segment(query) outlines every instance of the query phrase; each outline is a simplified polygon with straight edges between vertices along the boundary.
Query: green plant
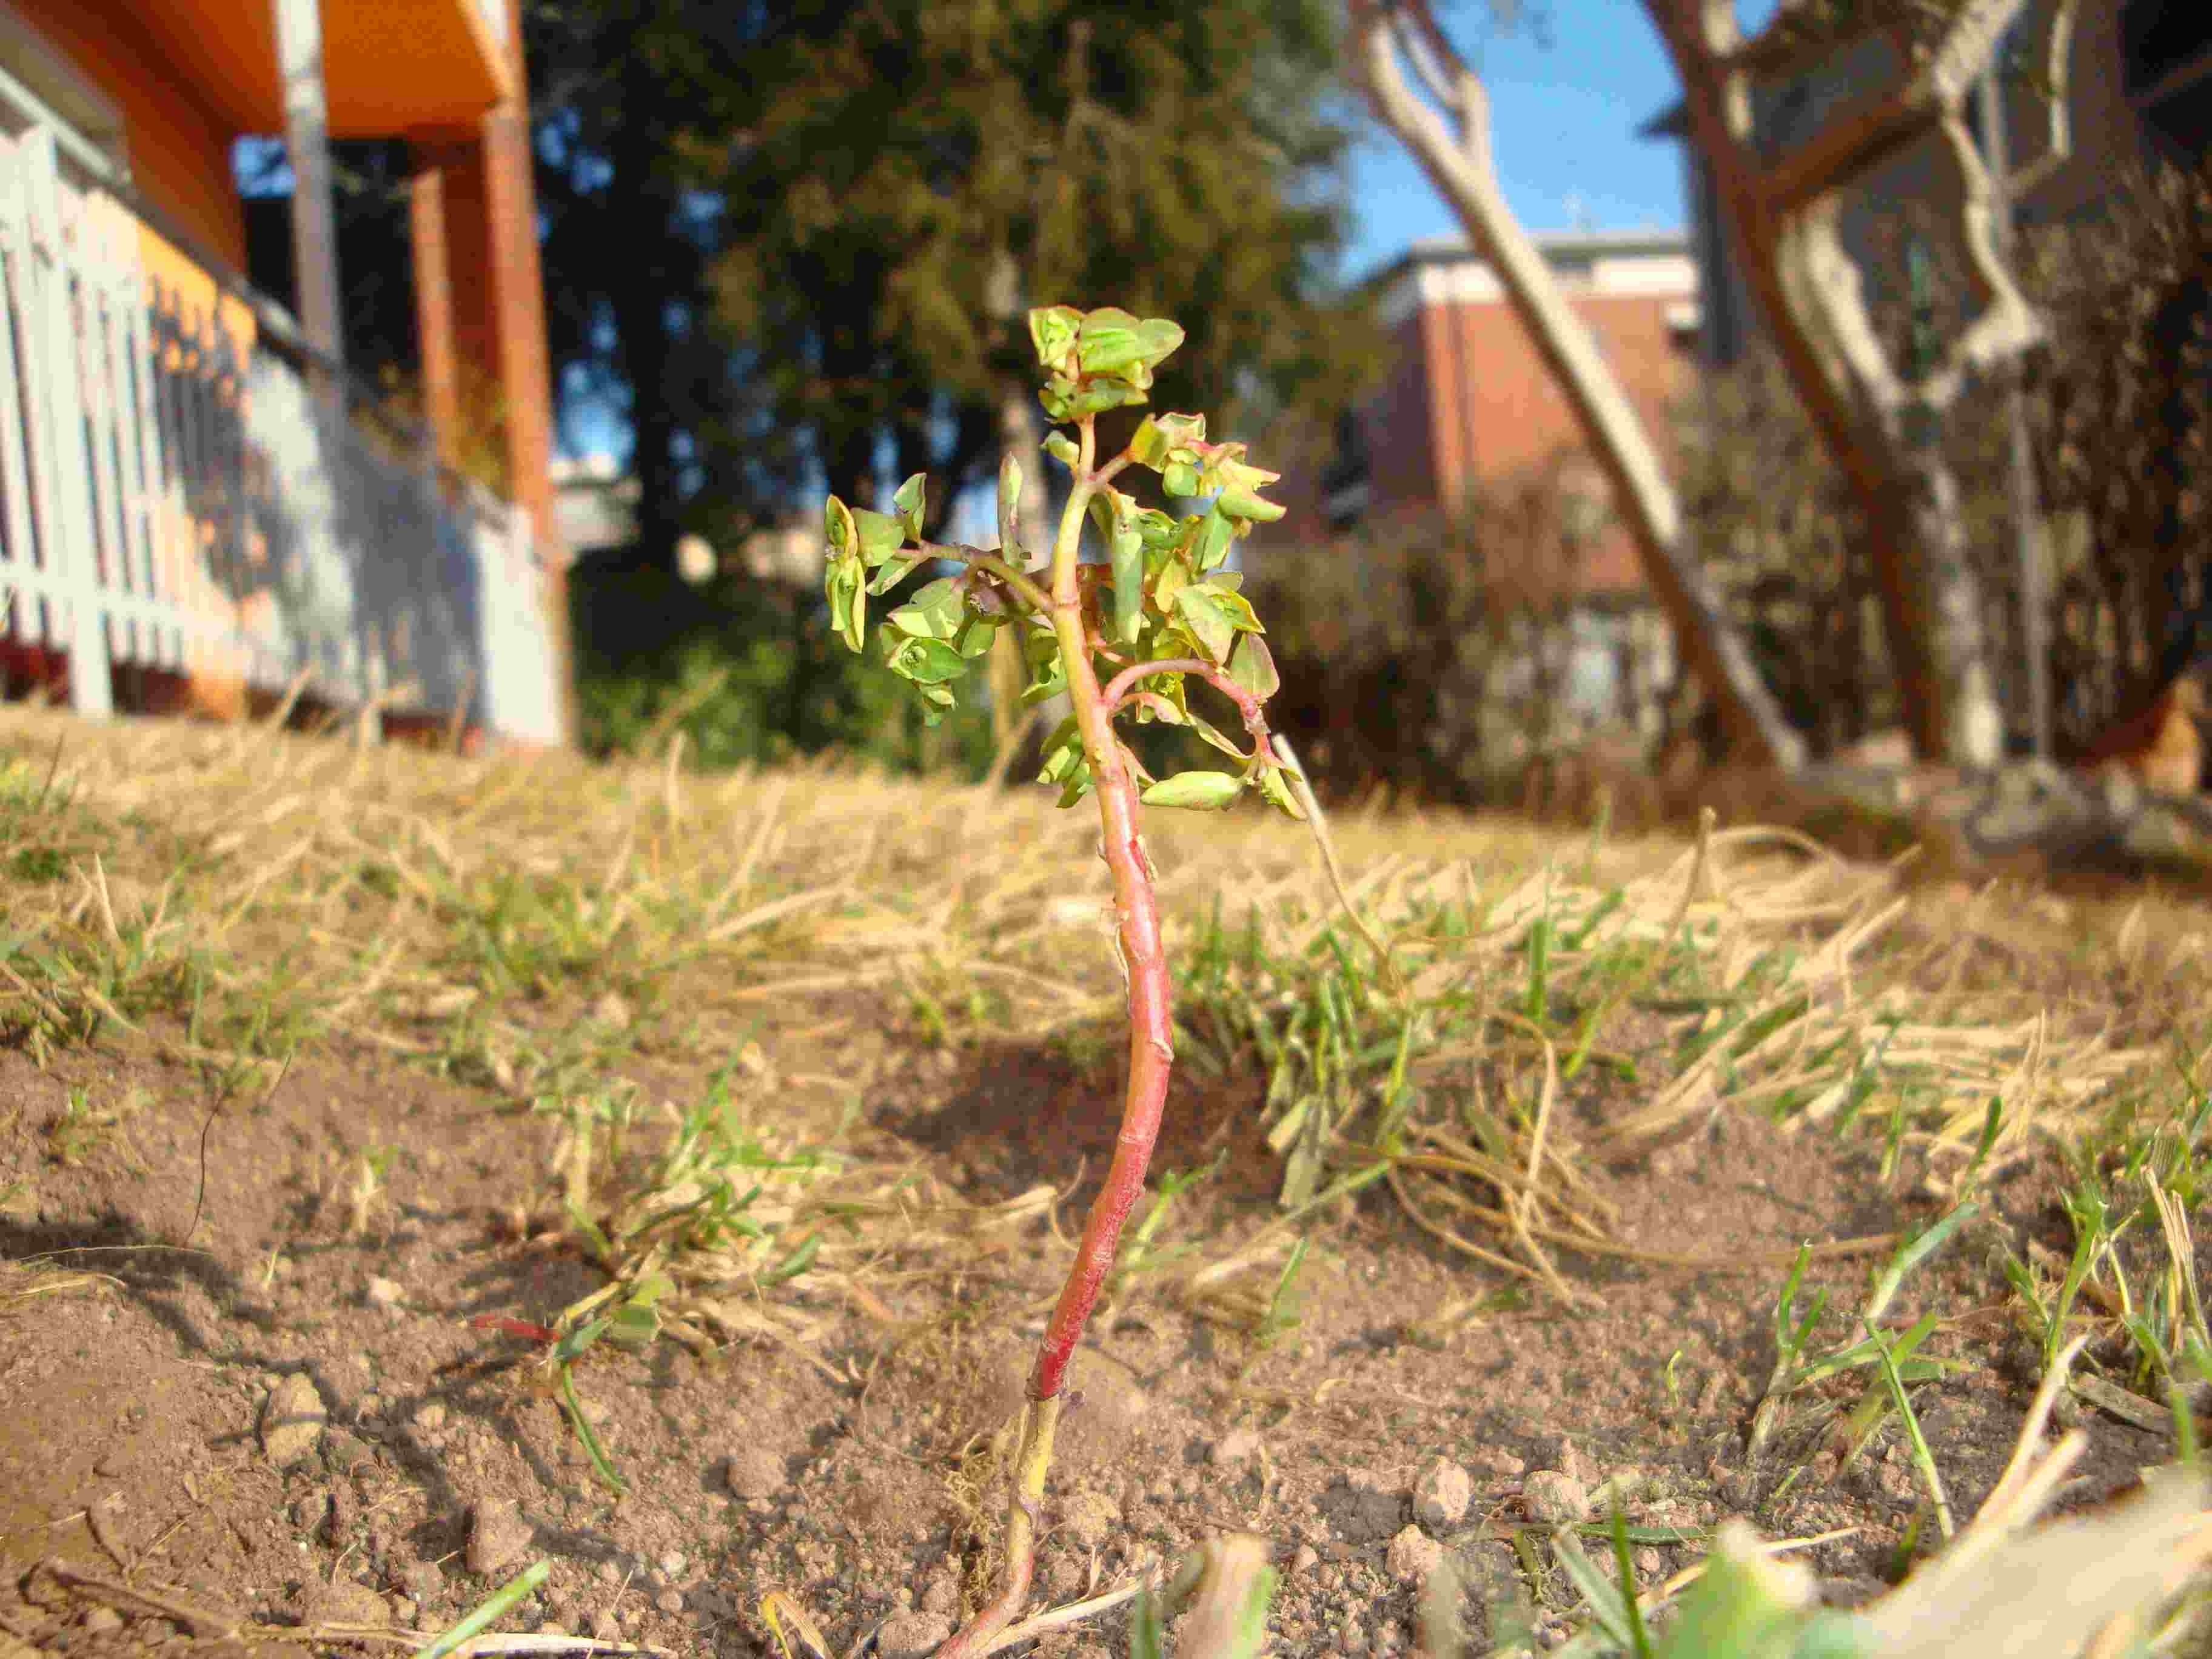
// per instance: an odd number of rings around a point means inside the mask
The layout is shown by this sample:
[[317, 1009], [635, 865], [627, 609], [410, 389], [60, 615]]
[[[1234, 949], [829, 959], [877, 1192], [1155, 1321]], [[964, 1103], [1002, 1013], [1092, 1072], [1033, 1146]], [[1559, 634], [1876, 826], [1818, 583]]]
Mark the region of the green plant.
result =
[[[1113, 1265], [1122, 1226], [1139, 1194], [1161, 1119], [1174, 1055], [1171, 991], [1151, 864], [1139, 835], [1139, 804], [1223, 809], [1249, 787], [1293, 817], [1302, 817], [1288, 762], [1273, 748], [1261, 703], [1277, 689], [1277, 672], [1228, 555], [1253, 523], [1282, 514], [1257, 493], [1278, 476], [1247, 464], [1242, 443], [1207, 441], [1203, 416], [1146, 416], [1121, 452], [1102, 460], [1096, 423], [1102, 413], [1146, 402], [1154, 369], [1184, 338], [1175, 322], [1055, 306], [1029, 313], [1030, 337], [1047, 378], [1041, 401], [1057, 426], [1043, 446], [1073, 476], [1048, 561], [1034, 560], [1020, 539], [1020, 461], [1009, 455], [1000, 468], [998, 550], [923, 542], [924, 477], [916, 473], [894, 493], [891, 514], [854, 508], [832, 495], [825, 507], [830, 623], [856, 653], [866, 638], [867, 596], [884, 592], [927, 559], [955, 562], [961, 572], [927, 583], [883, 622], [884, 661], [913, 686], [932, 722], [957, 707], [955, 687], [1005, 627], [1016, 629], [1030, 675], [1025, 703], [1065, 692], [1073, 711], [1047, 743], [1042, 779], [1060, 785], [1063, 807], [1095, 796], [1114, 891], [1130, 1030], [1127, 1090], [1117, 1150], [1035, 1360], [1013, 1472], [1003, 1590], [943, 1651], [944, 1659], [973, 1659], [1012, 1619], [1028, 1595], [1041, 1504], [1068, 1361]], [[1237, 772], [1197, 770], [1153, 780], [1114, 726], [1121, 717], [1187, 728], [1239, 762]], [[1182, 518], [1143, 505], [1114, 484], [1133, 465], [1158, 471], [1166, 496], [1206, 503]], [[1251, 744], [1243, 749], [1190, 707], [1186, 687], [1195, 678], [1233, 704]], [[1109, 550], [1105, 564], [1085, 564], [1079, 557], [1086, 522]]]

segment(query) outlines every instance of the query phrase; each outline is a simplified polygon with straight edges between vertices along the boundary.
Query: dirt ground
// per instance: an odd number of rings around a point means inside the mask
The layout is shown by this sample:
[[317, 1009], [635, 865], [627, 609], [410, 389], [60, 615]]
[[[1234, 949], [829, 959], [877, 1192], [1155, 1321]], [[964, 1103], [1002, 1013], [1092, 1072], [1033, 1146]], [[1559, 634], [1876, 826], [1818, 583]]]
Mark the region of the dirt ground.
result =
[[[1075, 1232], [1114, 1134], [1115, 1061], [1085, 1071], [1048, 1048], [939, 1048], [823, 993], [795, 998], [757, 1037], [765, 1062], [746, 1085], [786, 1122], [830, 1128], [856, 1097], [866, 1115], [840, 1146], [939, 1180], [978, 1204], [1060, 1182], [1056, 1207], [960, 1262], [885, 1252], [866, 1291], [825, 1294], [802, 1275], [773, 1293], [817, 1334], [735, 1342], [704, 1357], [675, 1340], [593, 1350], [577, 1369], [579, 1393], [631, 1493], [617, 1502], [589, 1464], [526, 1339], [478, 1318], [544, 1323], [605, 1279], [539, 1202], [556, 1131], [490, 1086], [465, 1086], [385, 1049], [327, 1042], [300, 1056], [273, 1089], [212, 1103], [205, 1076], [118, 1036], [46, 1057], [0, 1048], [0, 1260], [38, 1263], [0, 1288], [0, 1654], [298, 1653], [390, 1630], [437, 1632], [531, 1560], [552, 1563], [545, 1585], [495, 1628], [575, 1632], [686, 1656], [771, 1652], [757, 1605], [771, 1589], [793, 1595], [841, 1654], [867, 1632], [886, 1656], [927, 1653], [987, 1583], [1002, 1503], [981, 1446], [1012, 1411], [1053, 1283], [1024, 1242]], [[1576, 1595], [1531, 1539], [1616, 1497], [1636, 1528], [1638, 1583], [1658, 1583], [1704, 1553], [1665, 1536], [1741, 1512], [1771, 1537], [1826, 1538], [1802, 1552], [1838, 1601], [1886, 1583], [1925, 1503], [1893, 1426], [1849, 1462], [1784, 1431], [1757, 1464], [1746, 1458], [1749, 1411], [1775, 1360], [1774, 1299], [1799, 1242], [1846, 1243], [1811, 1273], [1849, 1310], [1893, 1232], [1939, 1213], [1914, 1151], [1886, 1183], [1870, 1144], [1783, 1130], [1725, 1105], [1688, 1139], [1593, 1170], [1626, 1244], [1703, 1258], [1694, 1269], [1557, 1254], [1583, 1304], [1569, 1309], [1437, 1243], [1377, 1185], [1318, 1218], [1299, 1324], [1270, 1345], [1139, 1285], [1097, 1324], [1076, 1364], [1033, 1605], [1065, 1602], [1220, 1529], [1263, 1534], [1281, 1568], [1274, 1652], [1410, 1652], [1417, 1588], [1445, 1551], [1462, 1571], [1466, 1636], [1482, 1652], [1522, 1604], [1542, 1647], [1559, 1641]], [[1996, 1246], [2069, 1248], [2051, 1159], [2017, 1158], [1990, 1182], [1991, 1211], [1906, 1285], [1899, 1311], [1944, 1316], [1928, 1352], [1966, 1363], [1915, 1396], [1955, 1511], [1967, 1516], [1995, 1482], [2036, 1382], [2036, 1360], [1989, 1264]], [[1257, 1134], [1261, 1082], [1185, 1073], [1156, 1168], [1187, 1167], [1226, 1146], [1222, 1172], [1183, 1199], [1171, 1238], [1216, 1255], [1274, 1219], [1278, 1168]], [[2161, 1437], [2093, 1413], [2069, 1504], [2112, 1495], [2171, 1452]], [[1629, 1091], [1594, 1070], [1562, 1091], [1560, 1135], [1586, 1135], [1626, 1107]], [[1041, 1653], [1121, 1651], [1117, 1612], [1040, 1642]], [[70, 1087], [125, 1107], [72, 1134]], [[641, 1080], [676, 1098], [702, 1080], [675, 1066]], [[364, 1156], [390, 1147], [373, 1192], [361, 1193]]]

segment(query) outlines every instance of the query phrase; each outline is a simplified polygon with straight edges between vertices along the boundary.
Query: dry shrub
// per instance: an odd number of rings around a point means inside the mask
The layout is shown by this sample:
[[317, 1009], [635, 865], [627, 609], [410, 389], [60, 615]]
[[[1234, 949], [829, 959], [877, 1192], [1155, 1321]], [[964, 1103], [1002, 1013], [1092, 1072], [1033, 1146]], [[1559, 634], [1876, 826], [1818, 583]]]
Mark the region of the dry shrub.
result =
[[[1601, 655], [1631, 656], [1630, 641], [1655, 634], [1645, 606], [1586, 598], [1595, 525], [1565, 463], [1515, 485], [1475, 493], [1458, 514], [1412, 514], [1374, 523], [1323, 545], [1263, 547], [1247, 584], [1266, 617], [1284, 688], [1270, 708], [1325, 797], [1341, 799], [1389, 793], [1437, 804], [1522, 804], [1530, 787], [1541, 793], [1558, 757], [1604, 735], [1615, 709], [1594, 702], [1577, 680]], [[1643, 738], [1604, 740], [1641, 757]]]
[[2052, 520], [2053, 684], [2064, 689], [2054, 714], [2061, 738], [2081, 742], [2155, 682], [2170, 678], [2212, 638], [2189, 639], [2182, 620], [2212, 610], [2212, 523], [2202, 484], [2208, 465], [2207, 275], [2212, 269], [2212, 168], [2188, 174], [2167, 167], [2155, 178], [2126, 179], [2109, 215], [2097, 222], [2049, 228], [2029, 238], [2023, 276], [2052, 322], [2052, 346], [2033, 366], [2031, 428], [2041, 499]]
[[[2051, 676], [2058, 747], [2065, 753], [2182, 664], [2185, 615], [2212, 610], [2205, 499], [2207, 378], [2202, 337], [2206, 270], [2212, 269], [2212, 181], [2172, 173], [2125, 184], [2096, 222], [2024, 233], [2019, 277], [2051, 323], [2051, 339], [2019, 371], [2050, 576]], [[1733, 613], [1743, 618], [1761, 672], [1817, 758], [1832, 756], [1902, 719], [1859, 514], [1769, 351], [1759, 349], [1718, 377], [1683, 410], [1678, 433], [1686, 522]], [[2007, 382], [1997, 375], [1968, 383], [1940, 434], [1958, 481], [1997, 691], [2016, 745], [2030, 731], [2020, 567], [2010, 494]], [[1928, 317], [1948, 341], [1963, 313], [1964, 275], [1923, 212], [1904, 209], [1875, 230], [1875, 260], [1901, 273], [1914, 239], [1929, 252]], [[1869, 308], [1893, 363], [1907, 363], [1914, 319], [1900, 282], [1869, 284]]]

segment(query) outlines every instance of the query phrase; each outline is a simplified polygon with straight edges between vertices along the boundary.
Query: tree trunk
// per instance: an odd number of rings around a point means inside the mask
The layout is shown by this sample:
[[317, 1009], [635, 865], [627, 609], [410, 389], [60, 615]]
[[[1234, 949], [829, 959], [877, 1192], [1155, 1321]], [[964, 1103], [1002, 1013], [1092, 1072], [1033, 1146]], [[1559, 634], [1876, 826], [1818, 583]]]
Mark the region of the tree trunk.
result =
[[[2040, 331], [1990, 246], [1988, 179], [1959, 115], [1964, 90], [2022, 0], [1967, 0], [1944, 42], [1895, 88], [1859, 100], [1788, 155], [1762, 167], [1751, 158], [1741, 73], [1726, 64], [1738, 45], [1733, 0], [1645, 0], [1681, 77], [1691, 131], [1735, 234], [1741, 267], [1778, 355], [1818, 435], [1860, 503], [1908, 732], [1920, 757], [1984, 768], [2000, 758], [2003, 728], [1990, 674], [1980, 601], [1958, 513], [1958, 484], [1930, 430], [1955, 395], [1965, 365], [1981, 368], [2033, 342]], [[1842, 183], [1933, 129], [1947, 138], [1964, 183], [1962, 237], [1987, 309], [1954, 344], [1941, 371], [1905, 386], [1891, 368], [1867, 314], [1858, 274], [1837, 237], [1837, 192]]]
[[[1451, 55], [1422, 7], [1410, 18], [1372, 0], [1352, 6], [1354, 60], [1376, 113], [1415, 156], [1501, 282], [1510, 303], [1578, 420], [1638, 548], [1646, 580], [1674, 629], [1680, 650], [1714, 702], [1732, 750], [1751, 758], [1792, 769], [1802, 761], [1802, 745], [1768, 692], [1739, 633], [1721, 610], [1715, 591], [1685, 546], [1678, 501], [1639, 419], [1545, 261], [1507, 206], [1490, 160], [1486, 94], [1478, 77]], [[1457, 138], [1406, 83], [1397, 58], [1401, 43], [1432, 89], [1456, 114], [1461, 131]], [[1393, 23], [1411, 31], [1402, 44]]]
[[[1024, 375], [1009, 374], [1000, 386], [998, 404], [999, 456], [1001, 466], [1010, 456], [1020, 465], [1023, 480], [1018, 503], [1019, 534], [1031, 555], [1042, 555], [1048, 547], [1054, 532], [1045, 469], [1048, 462], [1041, 447], [1037, 397]], [[1010, 627], [999, 629], [988, 658], [996, 774], [1002, 782], [1024, 757], [1012, 752], [1032, 714], [1018, 700], [1029, 680], [1021, 629]], [[1022, 324], [1021, 273], [1012, 255], [1002, 248], [994, 252], [989, 295], [994, 319], [1003, 330]], [[1065, 697], [1054, 697], [1046, 705], [1054, 726], [1069, 710]]]

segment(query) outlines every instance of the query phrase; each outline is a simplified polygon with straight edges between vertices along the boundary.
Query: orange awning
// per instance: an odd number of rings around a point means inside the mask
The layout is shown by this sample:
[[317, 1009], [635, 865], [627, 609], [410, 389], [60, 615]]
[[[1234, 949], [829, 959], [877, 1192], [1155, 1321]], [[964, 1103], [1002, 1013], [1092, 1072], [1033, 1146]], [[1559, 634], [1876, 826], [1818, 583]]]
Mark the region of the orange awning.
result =
[[[324, 79], [330, 131], [334, 137], [394, 137], [413, 130], [472, 126], [486, 111], [514, 92], [505, 46], [506, 0], [322, 0]], [[236, 131], [280, 133], [286, 125], [271, 0], [138, 0], [138, 24], [161, 43], [173, 79], [189, 84], [198, 99]]]

